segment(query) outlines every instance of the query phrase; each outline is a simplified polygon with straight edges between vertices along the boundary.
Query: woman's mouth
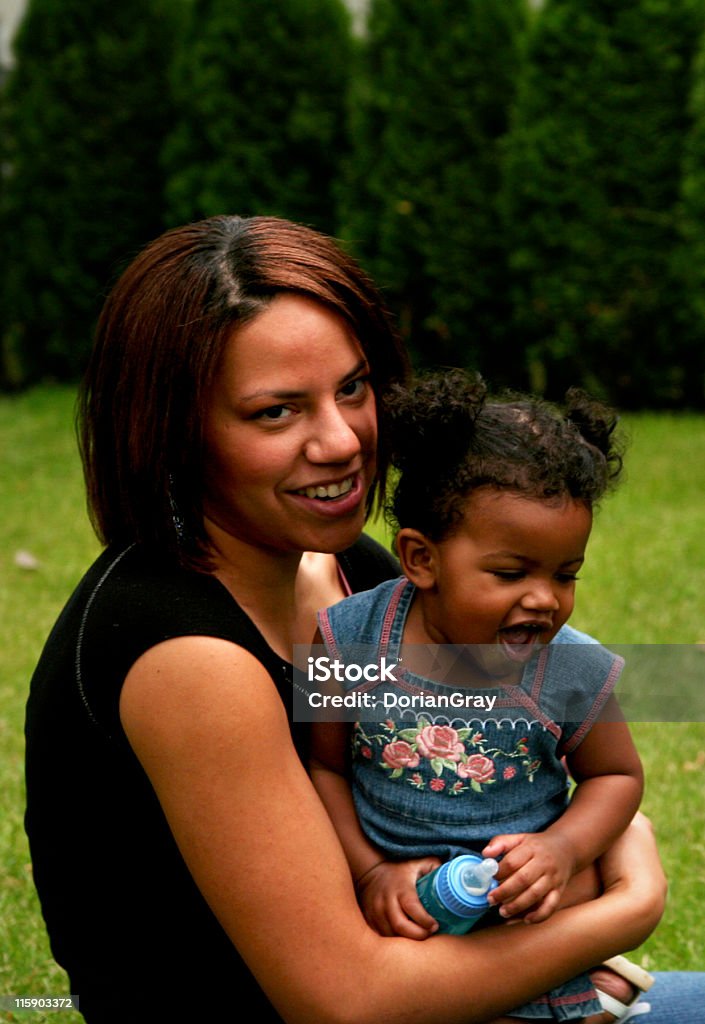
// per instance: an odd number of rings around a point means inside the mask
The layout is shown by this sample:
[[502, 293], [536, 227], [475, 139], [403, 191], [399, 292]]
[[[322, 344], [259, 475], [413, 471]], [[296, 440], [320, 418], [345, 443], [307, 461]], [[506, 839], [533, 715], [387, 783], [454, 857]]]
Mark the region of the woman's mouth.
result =
[[314, 484], [292, 490], [290, 493], [300, 507], [308, 512], [325, 519], [339, 519], [357, 515], [365, 497], [366, 490], [363, 472], [356, 472], [339, 481], [323, 484]]
[[308, 486], [297, 490], [293, 493], [312, 499], [316, 499], [324, 501], [329, 501], [342, 497], [352, 490], [355, 478], [351, 476], [338, 483], [333, 483], [325, 485]]

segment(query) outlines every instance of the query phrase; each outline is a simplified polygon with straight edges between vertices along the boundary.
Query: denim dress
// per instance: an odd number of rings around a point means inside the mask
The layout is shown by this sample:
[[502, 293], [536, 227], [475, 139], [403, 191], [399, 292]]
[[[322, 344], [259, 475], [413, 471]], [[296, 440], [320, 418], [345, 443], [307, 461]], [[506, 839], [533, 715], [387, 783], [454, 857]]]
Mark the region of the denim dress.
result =
[[[404, 669], [400, 658], [403, 629], [416, 588], [403, 577], [351, 597], [319, 613], [319, 628], [329, 657], [346, 664], [376, 661], [395, 665], [395, 681], [347, 682], [345, 690], [373, 693], [380, 705], [399, 703], [401, 710], [355, 722], [352, 731], [352, 787], [356, 810], [364, 833], [393, 860], [435, 855], [444, 860], [467, 852], [479, 852], [494, 834], [542, 831], [559, 817], [569, 802], [569, 781], [562, 758], [580, 744], [612, 692], [623, 667], [623, 660], [585, 634], [566, 626], [525, 665], [519, 684], [480, 688], [475, 692], [484, 699], [494, 698], [491, 711], [439, 709], [450, 687]], [[588, 976], [584, 974], [512, 1012], [516, 1017], [578, 1020], [603, 1009]], [[451, 692], [461, 695], [464, 691], [454, 686]]]

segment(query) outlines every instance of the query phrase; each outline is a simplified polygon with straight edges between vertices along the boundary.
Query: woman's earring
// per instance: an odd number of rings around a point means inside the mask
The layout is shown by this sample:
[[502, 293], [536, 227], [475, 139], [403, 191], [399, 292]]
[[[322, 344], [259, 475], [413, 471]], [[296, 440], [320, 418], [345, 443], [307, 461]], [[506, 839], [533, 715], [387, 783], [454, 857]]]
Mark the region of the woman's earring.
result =
[[170, 508], [172, 521], [178, 544], [184, 541], [186, 533], [184, 520], [176, 503], [173, 492], [174, 488], [173, 476], [169, 473], [169, 480], [168, 497]]

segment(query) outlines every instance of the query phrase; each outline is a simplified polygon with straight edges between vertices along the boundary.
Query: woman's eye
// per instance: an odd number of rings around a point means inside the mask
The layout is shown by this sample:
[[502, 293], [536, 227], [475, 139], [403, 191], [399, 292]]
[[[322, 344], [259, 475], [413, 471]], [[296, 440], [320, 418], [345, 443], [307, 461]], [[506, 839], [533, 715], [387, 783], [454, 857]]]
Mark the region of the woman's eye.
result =
[[347, 383], [341, 388], [339, 394], [346, 398], [351, 397], [361, 397], [366, 390], [368, 378], [366, 377], [361, 377]]
[[274, 405], [256, 413], [254, 418], [270, 422], [283, 420], [291, 416], [293, 412], [287, 405]]

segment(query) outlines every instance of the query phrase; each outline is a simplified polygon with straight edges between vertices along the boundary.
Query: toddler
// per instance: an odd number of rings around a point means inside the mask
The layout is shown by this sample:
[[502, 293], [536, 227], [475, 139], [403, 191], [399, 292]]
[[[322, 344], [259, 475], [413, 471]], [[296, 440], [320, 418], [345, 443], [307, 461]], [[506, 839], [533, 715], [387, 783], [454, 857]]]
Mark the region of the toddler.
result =
[[[597, 502], [617, 479], [623, 466], [611, 411], [575, 389], [568, 393], [565, 410], [526, 396], [489, 400], [482, 380], [455, 371], [423, 377], [411, 388], [398, 387], [387, 400], [393, 463], [399, 474], [388, 512], [396, 528], [396, 547], [404, 576], [319, 612], [319, 637], [331, 657], [344, 659], [353, 644], [396, 666], [397, 684], [407, 697], [425, 697], [398, 717], [375, 721], [317, 723], [313, 726], [311, 774], [345, 847], [367, 922], [382, 934], [425, 939], [437, 925], [419, 901], [415, 882], [442, 861], [469, 851], [499, 859], [498, 885], [490, 898], [507, 921], [541, 922], [561, 906], [593, 897], [599, 884], [595, 862], [632, 820], [643, 794], [640, 760], [612, 692], [622, 669], [623, 660], [568, 624]], [[588, 976], [582, 976], [514, 1012], [524, 1018], [597, 1019], [603, 1006]], [[486, 695], [482, 711], [427, 711], [451, 681], [455, 689]], [[367, 683], [363, 689], [380, 693], [392, 684]], [[569, 800], [570, 778], [577, 784]]]

